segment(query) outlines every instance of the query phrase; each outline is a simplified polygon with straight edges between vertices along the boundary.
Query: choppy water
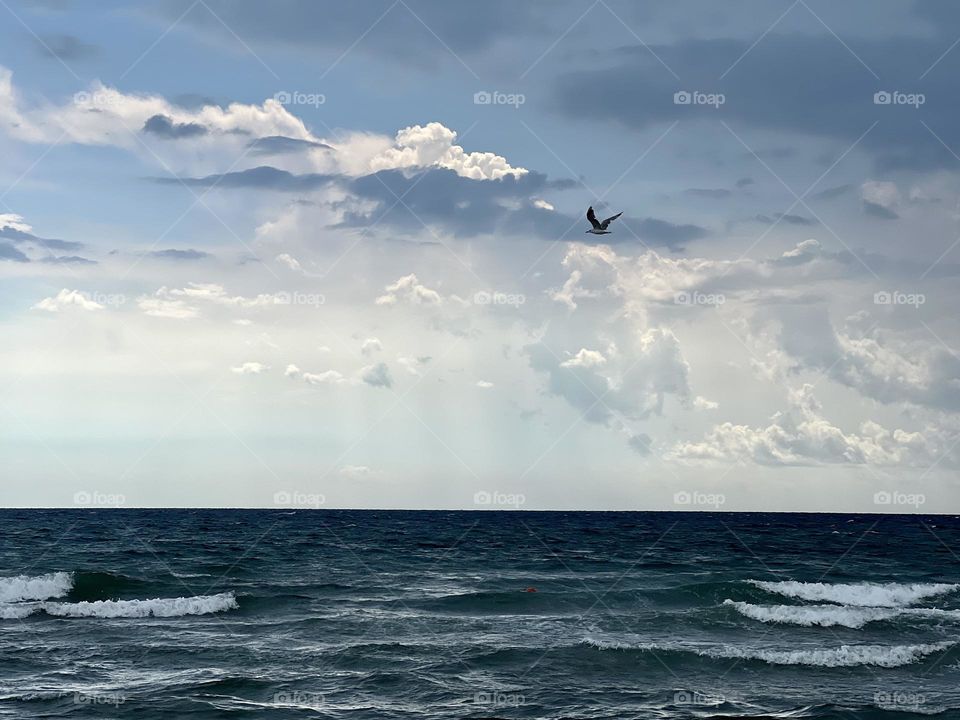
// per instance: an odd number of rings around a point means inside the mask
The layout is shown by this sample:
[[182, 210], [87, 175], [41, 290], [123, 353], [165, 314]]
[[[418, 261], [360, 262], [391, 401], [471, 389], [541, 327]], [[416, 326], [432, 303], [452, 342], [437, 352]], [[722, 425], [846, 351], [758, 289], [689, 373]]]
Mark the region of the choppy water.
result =
[[50, 511], [0, 511], [0, 714], [14, 717], [179, 718], [690, 718], [723, 717], [848, 718], [960, 717], [960, 532], [960, 520], [945, 517], [644, 513], [507, 513], [332, 511]]

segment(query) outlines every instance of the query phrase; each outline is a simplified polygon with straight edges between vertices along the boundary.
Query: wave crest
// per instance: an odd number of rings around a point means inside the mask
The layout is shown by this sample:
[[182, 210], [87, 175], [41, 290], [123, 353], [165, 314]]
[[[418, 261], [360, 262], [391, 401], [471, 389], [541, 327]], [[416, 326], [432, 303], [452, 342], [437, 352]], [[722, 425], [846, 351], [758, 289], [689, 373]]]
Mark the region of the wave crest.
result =
[[907, 606], [928, 598], [946, 594], [956, 591], [960, 585], [941, 583], [888, 583], [884, 584], [868, 583], [835, 584], [816, 582], [783, 581], [777, 582], [749, 580], [751, 584], [768, 592], [803, 600], [838, 603], [844, 605], [864, 607], [898, 608]]
[[31, 576], [21, 575], [9, 577], [0, 577], [0, 603], [7, 603], [31, 600], [42, 600], [64, 596], [72, 589], [74, 580], [74, 573], [64, 572], [56, 572], [37, 576]]

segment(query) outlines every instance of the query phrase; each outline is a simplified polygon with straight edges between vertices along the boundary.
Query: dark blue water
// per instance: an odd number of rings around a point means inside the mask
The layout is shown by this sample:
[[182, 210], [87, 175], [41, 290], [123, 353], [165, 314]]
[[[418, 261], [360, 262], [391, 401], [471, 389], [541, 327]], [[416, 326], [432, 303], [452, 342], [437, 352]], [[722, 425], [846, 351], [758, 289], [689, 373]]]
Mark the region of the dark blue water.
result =
[[949, 517], [762, 514], [381, 512], [375, 511], [50, 511], [0, 511], [0, 714], [16, 717], [165, 718], [675, 718], [730, 717], [859, 718], [960, 717], [960, 587], [960, 521]]

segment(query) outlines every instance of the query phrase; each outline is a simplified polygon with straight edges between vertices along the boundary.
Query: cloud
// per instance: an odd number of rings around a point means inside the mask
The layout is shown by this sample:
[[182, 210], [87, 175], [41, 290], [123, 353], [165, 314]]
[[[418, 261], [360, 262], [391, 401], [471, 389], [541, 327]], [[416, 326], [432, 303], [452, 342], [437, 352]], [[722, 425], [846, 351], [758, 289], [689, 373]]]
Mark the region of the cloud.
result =
[[289, 364], [285, 371], [285, 376], [289, 378], [301, 380], [312, 385], [322, 385], [331, 384], [336, 385], [349, 383], [349, 380], [343, 376], [340, 372], [333, 370], [328, 370], [321, 373], [315, 373], [305, 372], [295, 365]]
[[163, 249], [165, 250], [151, 251], [148, 255], [158, 258], [186, 261], [203, 259], [210, 257], [209, 253], [193, 249]]
[[478, 380], [476, 383], [476, 387], [483, 389], [489, 389], [494, 387], [494, 384], [491, 382], [483, 380]]
[[924, 432], [909, 432], [901, 429], [889, 430], [872, 421], [863, 422], [858, 433], [846, 433], [822, 417], [820, 404], [813, 395], [813, 385], [805, 384], [800, 388], [789, 393], [789, 411], [773, 415], [770, 425], [761, 428], [725, 423], [715, 426], [701, 442], [679, 443], [668, 453], [668, 458], [686, 462], [718, 461], [729, 462], [743, 461], [772, 466], [794, 465], [841, 464], [889, 466], [928, 466], [937, 460], [948, 447], [942, 433], [929, 428]]
[[241, 375], [257, 375], [265, 373], [271, 368], [269, 366], [259, 362], [244, 362], [239, 366], [230, 368], [231, 372]]
[[377, 352], [382, 351], [383, 346], [380, 340], [375, 337], [371, 337], [364, 340], [361, 346], [361, 353], [365, 356], [370, 356]]
[[461, 146], [454, 144], [457, 133], [437, 122], [431, 122], [424, 126], [416, 125], [399, 130], [395, 138], [395, 146], [386, 150], [371, 160], [371, 170], [376, 171], [415, 167], [437, 167], [453, 170], [457, 175], [475, 180], [497, 180], [509, 175], [518, 178], [526, 174], [528, 170], [510, 166], [505, 158], [489, 152], [465, 152]]
[[96, 56], [99, 52], [99, 46], [86, 43], [75, 36], [65, 34], [43, 35], [36, 39], [37, 50], [46, 57], [55, 58], [68, 62], [84, 60]]
[[685, 194], [695, 197], [700, 197], [712, 199], [723, 199], [728, 197], [733, 194], [730, 190], [722, 188], [711, 189], [695, 188], [691, 188], [684, 191]]
[[370, 467], [359, 465], [346, 465], [341, 467], [337, 471], [338, 475], [348, 480], [358, 481], [368, 479], [374, 474]]
[[373, 387], [391, 388], [393, 384], [393, 380], [388, 366], [382, 362], [366, 367], [361, 370], [361, 378], [363, 382]]
[[[773, 31], [755, 43], [755, 36], [725, 37], [679, 36], [668, 41], [602, 49], [590, 65], [560, 72], [551, 82], [549, 106], [561, 116], [644, 131], [679, 121], [682, 131], [721, 119], [742, 136], [748, 138], [760, 133], [819, 138], [850, 148], [861, 136], [857, 152], [866, 152], [879, 170], [923, 170], [952, 168], [956, 161], [943, 147], [960, 148], [960, 129], [954, 121], [960, 105], [950, 86], [960, 70], [960, 56], [943, 53], [943, 38], [935, 33], [903, 33], [891, 36], [857, 38], [855, 54], [831, 33], [781, 32]], [[676, 104], [673, 93], [682, 90], [723, 93], [728, 101], [719, 108], [707, 104]], [[904, 103], [876, 104], [874, 93], [899, 90], [906, 94], [923, 94], [928, 101], [920, 107]], [[917, 121], [921, 112], [928, 131]], [[739, 143], [731, 137], [731, 146], [741, 150]], [[932, 59], [940, 59], [930, 73]], [[666, 72], [660, 60], [675, 73]]]
[[0, 260], [7, 260], [26, 263], [26, 262], [30, 262], [30, 258], [21, 251], [9, 243], [0, 243]]
[[684, 243], [705, 237], [709, 233], [706, 229], [694, 224], [675, 224], [671, 222], [654, 218], [644, 218], [637, 226], [640, 238], [654, 245], [662, 245], [673, 248], [679, 249]]
[[713, 410], [718, 408], [719, 404], [702, 396], [696, 396], [694, 400], [693, 404], [696, 409], [701, 410]]
[[439, 305], [443, 302], [441, 295], [436, 291], [422, 284], [414, 273], [399, 278], [396, 282], [386, 286], [384, 294], [376, 298], [375, 305], [394, 305], [400, 302], [416, 305]]
[[65, 288], [58, 292], [57, 296], [44, 298], [33, 306], [33, 308], [50, 312], [58, 312], [70, 308], [78, 308], [89, 311], [100, 310], [104, 309], [104, 305], [96, 302], [89, 298], [86, 294], [76, 290], [70, 290]]
[[146, 120], [142, 128], [143, 132], [152, 134], [164, 139], [173, 140], [191, 138], [205, 135], [210, 131], [204, 126], [195, 122], [176, 122], [166, 115], [158, 114], [152, 116]]
[[590, 350], [586, 348], [581, 348], [573, 357], [560, 363], [560, 367], [569, 368], [578, 367], [589, 368], [602, 366], [606, 363], [606, 359], [602, 353], [598, 351]]
[[331, 146], [318, 141], [274, 135], [253, 139], [248, 145], [251, 155], [278, 155], [300, 153], [315, 149], [332, 150]]
[[870, 180], [861, 185], [861, 194], [864, 210], [867, 214], [882, 219], [898, 219], [899, 215], [894, 209], [900, 202], [900, 193], [895, 183], [891, 182]]

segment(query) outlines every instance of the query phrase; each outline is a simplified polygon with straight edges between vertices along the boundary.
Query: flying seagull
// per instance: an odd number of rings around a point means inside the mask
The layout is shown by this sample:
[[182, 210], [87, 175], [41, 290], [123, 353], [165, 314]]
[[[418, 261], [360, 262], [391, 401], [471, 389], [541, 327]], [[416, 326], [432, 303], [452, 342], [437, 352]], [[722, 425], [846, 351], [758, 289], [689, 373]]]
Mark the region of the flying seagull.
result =
[[610, 234], [607, 228], [611, 222], [621, 216], [622, 212], [608, 218], [600, 222], [597, 219], [592, 206], [588, 210], [586, 216], [592, 227], [590, 230], [585, 231], [586, 233], [597, 234]]

